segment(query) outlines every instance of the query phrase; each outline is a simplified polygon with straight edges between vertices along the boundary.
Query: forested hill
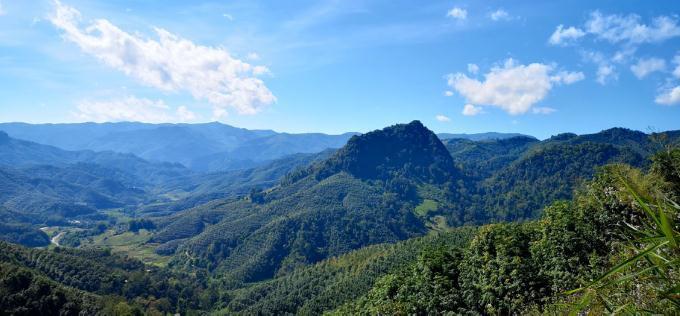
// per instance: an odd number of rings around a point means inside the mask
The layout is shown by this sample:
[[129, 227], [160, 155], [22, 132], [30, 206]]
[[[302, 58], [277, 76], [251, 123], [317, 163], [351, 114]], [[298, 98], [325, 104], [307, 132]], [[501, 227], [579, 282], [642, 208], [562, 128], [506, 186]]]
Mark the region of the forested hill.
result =
[[414, 121], [408, 124], [396, 125], [359, 136], [353, 136], [344, 147], [339, 150], [334, 156], [324, 162], [318, 173], [322, 178], [343, 171], [362, 179], [376, 179], [385, 180], [399, 176], [426, 182], [443, 183], [459, 176], [459, 172], [455, 169], [453, 161], [445, 146], [441, 142], [438, 137], [418, 121]]
[[293, 173], [278, 186], [270, 190], [252, 193], [245, 199], [209, 203], [164, 220], [158, 221], [160, 229], [153, 240], [164, 244], [158, 250], [178, 254], [175, 264], [200, 266], [219, 271], [230, 282], [246, 282], [260, 280], [290, 271], [296, 267], [372, 244], [397, 241], [424, 234], [428, 223], [426, 216], [419, 216], [415, 210], [425, 198], [436, 199], [444, 204], [453, 202], [451, 185], [459, 175], [448, 152], [436, 136], [419, 122], [415, 121], [354, 137], [347, 144], [330, 158]]
[[[568, 199], [577, 185], [594, 174], [598, 166], [619, 162], [641, 167], [646, 165], [655, 145], [647, 134], [626, 130], [610, 130], [594, 135], [558, 137], [544, 141], [522, 136], [505, 139], [474, 142], [467, 140], [447, 140], [445, 145], [419, 121], [406, 124], [400, 124], [351, 138], [347, 145], [327, 159], [289, 173], [278, 186], [264, 191], [253, 191], [244, 199], [216, 200], [169, 217], [157, 219], [159, 230], [151, 240], [161, 244], [157, 250], [160, 254], [177, 254], [174, 264], [200, 266], [223, 273], [231, 282], [262, 280], [312, 262], [371, 244], [395, 241], [423, 234], [431, 230], [445, 230], [451, 227], [500, 221], [533, 219], [539, 216], [542, 208], [557, 199]], [[666, 141], [677, 142], [677, 132], [668, 132]]]

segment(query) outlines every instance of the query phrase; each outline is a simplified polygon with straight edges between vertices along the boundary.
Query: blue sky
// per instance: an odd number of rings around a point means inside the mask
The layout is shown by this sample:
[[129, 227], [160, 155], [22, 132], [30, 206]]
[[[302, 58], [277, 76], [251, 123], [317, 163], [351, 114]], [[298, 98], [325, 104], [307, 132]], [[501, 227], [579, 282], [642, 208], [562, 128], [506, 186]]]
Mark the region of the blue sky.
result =
[[51, 122], [112, 121], [131, 120], [153, 122], [204, 122], [217, 120], [234, 126], [292, 132], [363, 132], [418, 118], [436, 132], [522, 132], [543, 138], [562, 132], [588, 133], [618, 125], [643, 131], [680, 129], [680, 1], [316, 1], [86, 1], [82, 0], [40, 1], [0, 0], [0, 121]]

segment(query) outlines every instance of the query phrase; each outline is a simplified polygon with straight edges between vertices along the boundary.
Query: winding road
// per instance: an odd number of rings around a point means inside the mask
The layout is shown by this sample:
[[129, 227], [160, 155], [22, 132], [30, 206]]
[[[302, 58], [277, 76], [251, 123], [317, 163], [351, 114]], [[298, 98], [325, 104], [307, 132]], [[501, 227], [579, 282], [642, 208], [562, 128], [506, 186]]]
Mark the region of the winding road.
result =
[[61, 238], [65, 232], [61, 232], [59, 233], [50, 239], [51, 243], [57, 246], [60, 246], [59, 241], [60, 237]]

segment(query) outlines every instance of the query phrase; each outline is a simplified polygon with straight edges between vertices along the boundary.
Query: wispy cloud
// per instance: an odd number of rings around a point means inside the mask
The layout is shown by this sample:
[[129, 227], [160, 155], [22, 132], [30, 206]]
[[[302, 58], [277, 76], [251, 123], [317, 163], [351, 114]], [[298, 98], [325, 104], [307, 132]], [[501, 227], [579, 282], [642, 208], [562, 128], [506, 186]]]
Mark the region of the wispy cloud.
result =
[[131, 121], [152, 123], [173, 122], [190, 122], [194, 121], [199, 117], [184, 106], [177, 107], [174, 111], [161, 100], [153, 100], [131, 96], [127, 96], [119, 99], [101, 100], [98, 101], [88, 100], [81, 101], [77, 106], [77, 111], [71, 114], [79, 121], [104, 122]]
[[451, 121], [450, 118], [444, 115], [440, 114], [439, 114], [435, 116], [435, 119], [440, 122], [449, 122]]
[[561, 24], [557, 26], [556, 30], [549, 39], [550, 44], [558, 45], [566, 43], [577, 39], [589, 34], [600, 40], [615, 44], [637, 45], [645, 43], [652, 43], [661, 42], [676, 37], [680, 36], [680, 28], [676, 17], [666, 16], [659, 16], [653, 19], [650, 24], [645, 24], [641, 22], [641, 16], [634, 14], [623, 15], [615, 14], [610, 14], [606, 15], [598, 11], [594, 11], [590, 15], [588, 20], [584, 23], [583, 28], [573, 26], [567, 27]]
[[654, 72], [661, 71], [665, 70], [666, 66], [665, 60], [658, 58], [650, 58], [646, 59], [639, 59], [638, 62], [630, 67], [631, 70], [638, 79], [642, 79], [648, 75]]
[[605, 40], [612, 43], [617, 43], [622, 42], [630, 44], [652, 43], [659, 42], [675, 37], [680, 36], [680, 27], [676, 18], [667, 16], [659, 16], [653, 19], [650, 24], [641, 23], [641, 17], [635, 14], [623, 15], [612, 14], [610, 15], [605, 15], [598, 11], [591, 13], [590, 18], [585, 24], [585, 28], [587, 32], [594, 35], [599, 39]]
[[447, 12], [446, 16], [452, 18], [459, 20], [464, 20], [466, 19], [468, 14], [467, 10], [458, 7], [454, 7]]
[[553, 45], [567, 45], [572, 43], [586, 34], [583, 30], [572, 26], [567, 28], [560, 24], [553, 33], [550, 37], [548, 42]]
[[671, 88], [667, 89], [657, 96], [655, 100], [656, 103], [664, 105], [675, 105], [680, 104], [680, 86], [676, 86]]
[[6, 14], [6, 12], [3, 6], [3, 4], [1, 0], [0, 2], [0, 16], [2, 16]]
[[474, 116], [483, 113], [483, 111], [482, 107], [480, 107], [470, 104], [465, 104], [461, 113], [466, 116]]
[[502, 9], [497, 9], [497, 10], [490, 13], [489, 16], [493, 21], [496, 21], [511, 20], [512, 18], [508, 12]]
[[[680, 27], [677, 16], [667, 16], [663, 15], [652, 18], [649, 22], [644, 22], [640, 15], [634, 14], [604, 14], [598, 10], [590, 13], [588, 18], [580, 27], [574, 26], [566, 27], [560, 24], [547, 41], [551, 44], [565, 46], [569, 44], [573, 44], [579, 39], [586, 37], [593, 39], [595, 43], [607, 43], [615, 47], [616, 52], [610, 56], [606, 56], [602, 52], [580, 49], [585, 60], [596, 64], [596, 81], [603, 85], [618, 79], [617, 65], [623, 65], [631, 63], [635, 58], [635, 53], [642, 44], [659, 43], [680, 36]], [[665, 70], [666, 65], [664, 60], [655, 58], [638, 59], [636, 64], [631, 65], [630, 69], [637, 78], [641, 79], [653, 72]]]
[[596, 82], [602, 85], [605, 85], [609, 83], [618, 79], [618, 74], [616, 71], [616, 67], [611, 63], [610, 59], [604, 56], [601, 52], [589, 51], [581, 51], [584, 60], [597, 64], [596, 77]]
[[473, 63], [469, 63], [471, 64], [467, 64], [467, 69], [469, 73], [473, 74], [477, 74], [479, 70], [479, 66]]
[[52, 24], [62, 31], [65, 40], [75, 43], [84, 52], [95, 57], [107, 65], [122, 72], [146, 85], [165, 91], [187, 91], [196, 99], [208, 101], [213, 107], [213, 112], [223, 114], [230, 109], [242, 114], [254, 114], [276, 101], [276, 98], [257, 75], [268, 72], [266, 67], [252, 65], [233, 57], [223, 48], [197, 45], [190, 41], [159, 28], [154, 28], [159, 40], [143, 38], [139, 35], [126, 32], [104, 19], [99, 19], [86, 26], [81, 26], [81, 13], [74, 8], [54, 0], [55, 10], [49, 18]]
[[571, 84], [584, 79], [584, 75], [579, 72], [556, 71], [554, 66], [538, 63], [534, 63], [526, 65], [518, 64], [514, 59], [508, 59], [500, 66], [495, 66], [484, 76], [486, 80], [482, 81], [469, 77], [463, 73], [449, 74], [447, 84], [468, 100], [471, 106], [468, 112], [478, 114], [471, 110], [476, 106], [491, 106], [500, 108], [510, 114], [515, 115], [526, 113], [537, 103], [543, 100], [555, 85], [566, 84]]
[[553, 113], [557, 111], [556, 109], [548, 107], [534, 107], [531, 111], [535, 114], [543, 114], [545, 115]]
[[252, 53], [248, 53], [246, 57], [248, 60], [255, 61], [259, 60], [260, 58], [259, 54], [255, 53], [256, 52], [250, 52]]

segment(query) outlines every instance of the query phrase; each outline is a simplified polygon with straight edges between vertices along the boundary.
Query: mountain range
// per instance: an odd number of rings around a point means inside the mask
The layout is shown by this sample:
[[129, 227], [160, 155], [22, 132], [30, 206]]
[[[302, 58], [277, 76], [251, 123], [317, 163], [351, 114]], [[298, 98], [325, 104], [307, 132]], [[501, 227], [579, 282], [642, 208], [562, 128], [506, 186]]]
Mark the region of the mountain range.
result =
[[[423, 246], [440, 256], [451, 256], [452, 263], [464, 257], [452, 249], [468, 247], [490, 229], [489, 223], [534, 221], [556, 202], [575, 198], [575, 192], [607, 166], [620, 164], [649, 171], [656, 153], [680, 144], [680, 130], [649, 134], [618, 127], [587, 135], [561, 134], [542, 141], [527, 135], [484, 134], [450, 137], [433, 133], [418, 120], [362, 134], [325, 135], [321, 134], [281, 134], [270, 131], [250, 131], [216, 123], [196, 125], [119, 123], [115, 124], [38, 125], [4, 124], [9, 133], [0, 132], [0, 239], [30, 247], [46, 247], [51, 241], [53, 249], [30, 249], [0, 242], [6, 254], [0, 261], [13, 274], [23, 272], [25, 282], [38, 282], [82, 308], [104, 308], [98, 296], [113, 295], [120, 304], [145, 301], [156, 310], [208, 310], [245, 314], [320, 313], [326, 311], [359, 308], [361, 295], [380, 290], [379, 278], [416, 265], [413, 269], [443, 262], [420, 257]], [[535, 236], [529, 223], [512, 232], [523, 242]], [[83, 280], [67, 271], [82, 269], [93, 280]], [[92, 263], [92, 269], [86, 267], [99, 256], [110, 262], [110, 267]], [[23, 140], [18, 137], [39, 139], [65, 148]], [[485, 307], [472, 307], [475, 300], [455, 303], [479, 311]], [[177, 293], [176, 282], [190, 282], [190, 287]], [[60, 259], [73, 263], [72, 267], [54, 266]], [[108, 274], [115, 276], [99, 283], [91, 281]], [[74, 133], [92, 131], [85, 137], [75, 140]], [[234, 154], [244, 163], [236, 168]], [[133, 280], [129, 285], [119, 284], [119, 280]], [[34, 261], [36, 257], [51, 258], [46, 261]]]
[[239, 169], [247, 169], [278, 158], [297, 153], [316, 153], [328, 148], [340, 148], [354, 133], [331, 135], [317, 133], [299, 134], [278, 133], [270, 130], [249, 130], [218, 123], [194, 124], [153, 124], [124, 122], [120, 123], [40, 124], [8, 123], [0, 123], [0, 128], [13, 137], [58, 147], [68, 150], [114, 151], [122, 153], [129, 153], [150, 161], [174, 162], [199, 171], [219, 171]]
[[[68, 150], [114, 151], [121, 153], [129, 153], [150, 161], [175, 162], [197, 171], [220, 171], [251, 168], [288, 155], [299, 153], [316, 153], [328, 148], [341, 148], [350, 137], [359, 133], [346, 133], [338, 135], [331, 135], [319, 133], [303, 133], [299, 134], [281, 133], [270, 130], [251, 130], [239, 128], [216, 122], [200, 124], [156, 124], [129, 122], [114, 123], [39, 124], [13, 123], [0, 123], [0, 130], [15, 138], [53, 146]], [[489, 133], [479, 134], [439, 134], [444, 138], [462, 138], [476, 140], [508, 138], [519, 134]]]

